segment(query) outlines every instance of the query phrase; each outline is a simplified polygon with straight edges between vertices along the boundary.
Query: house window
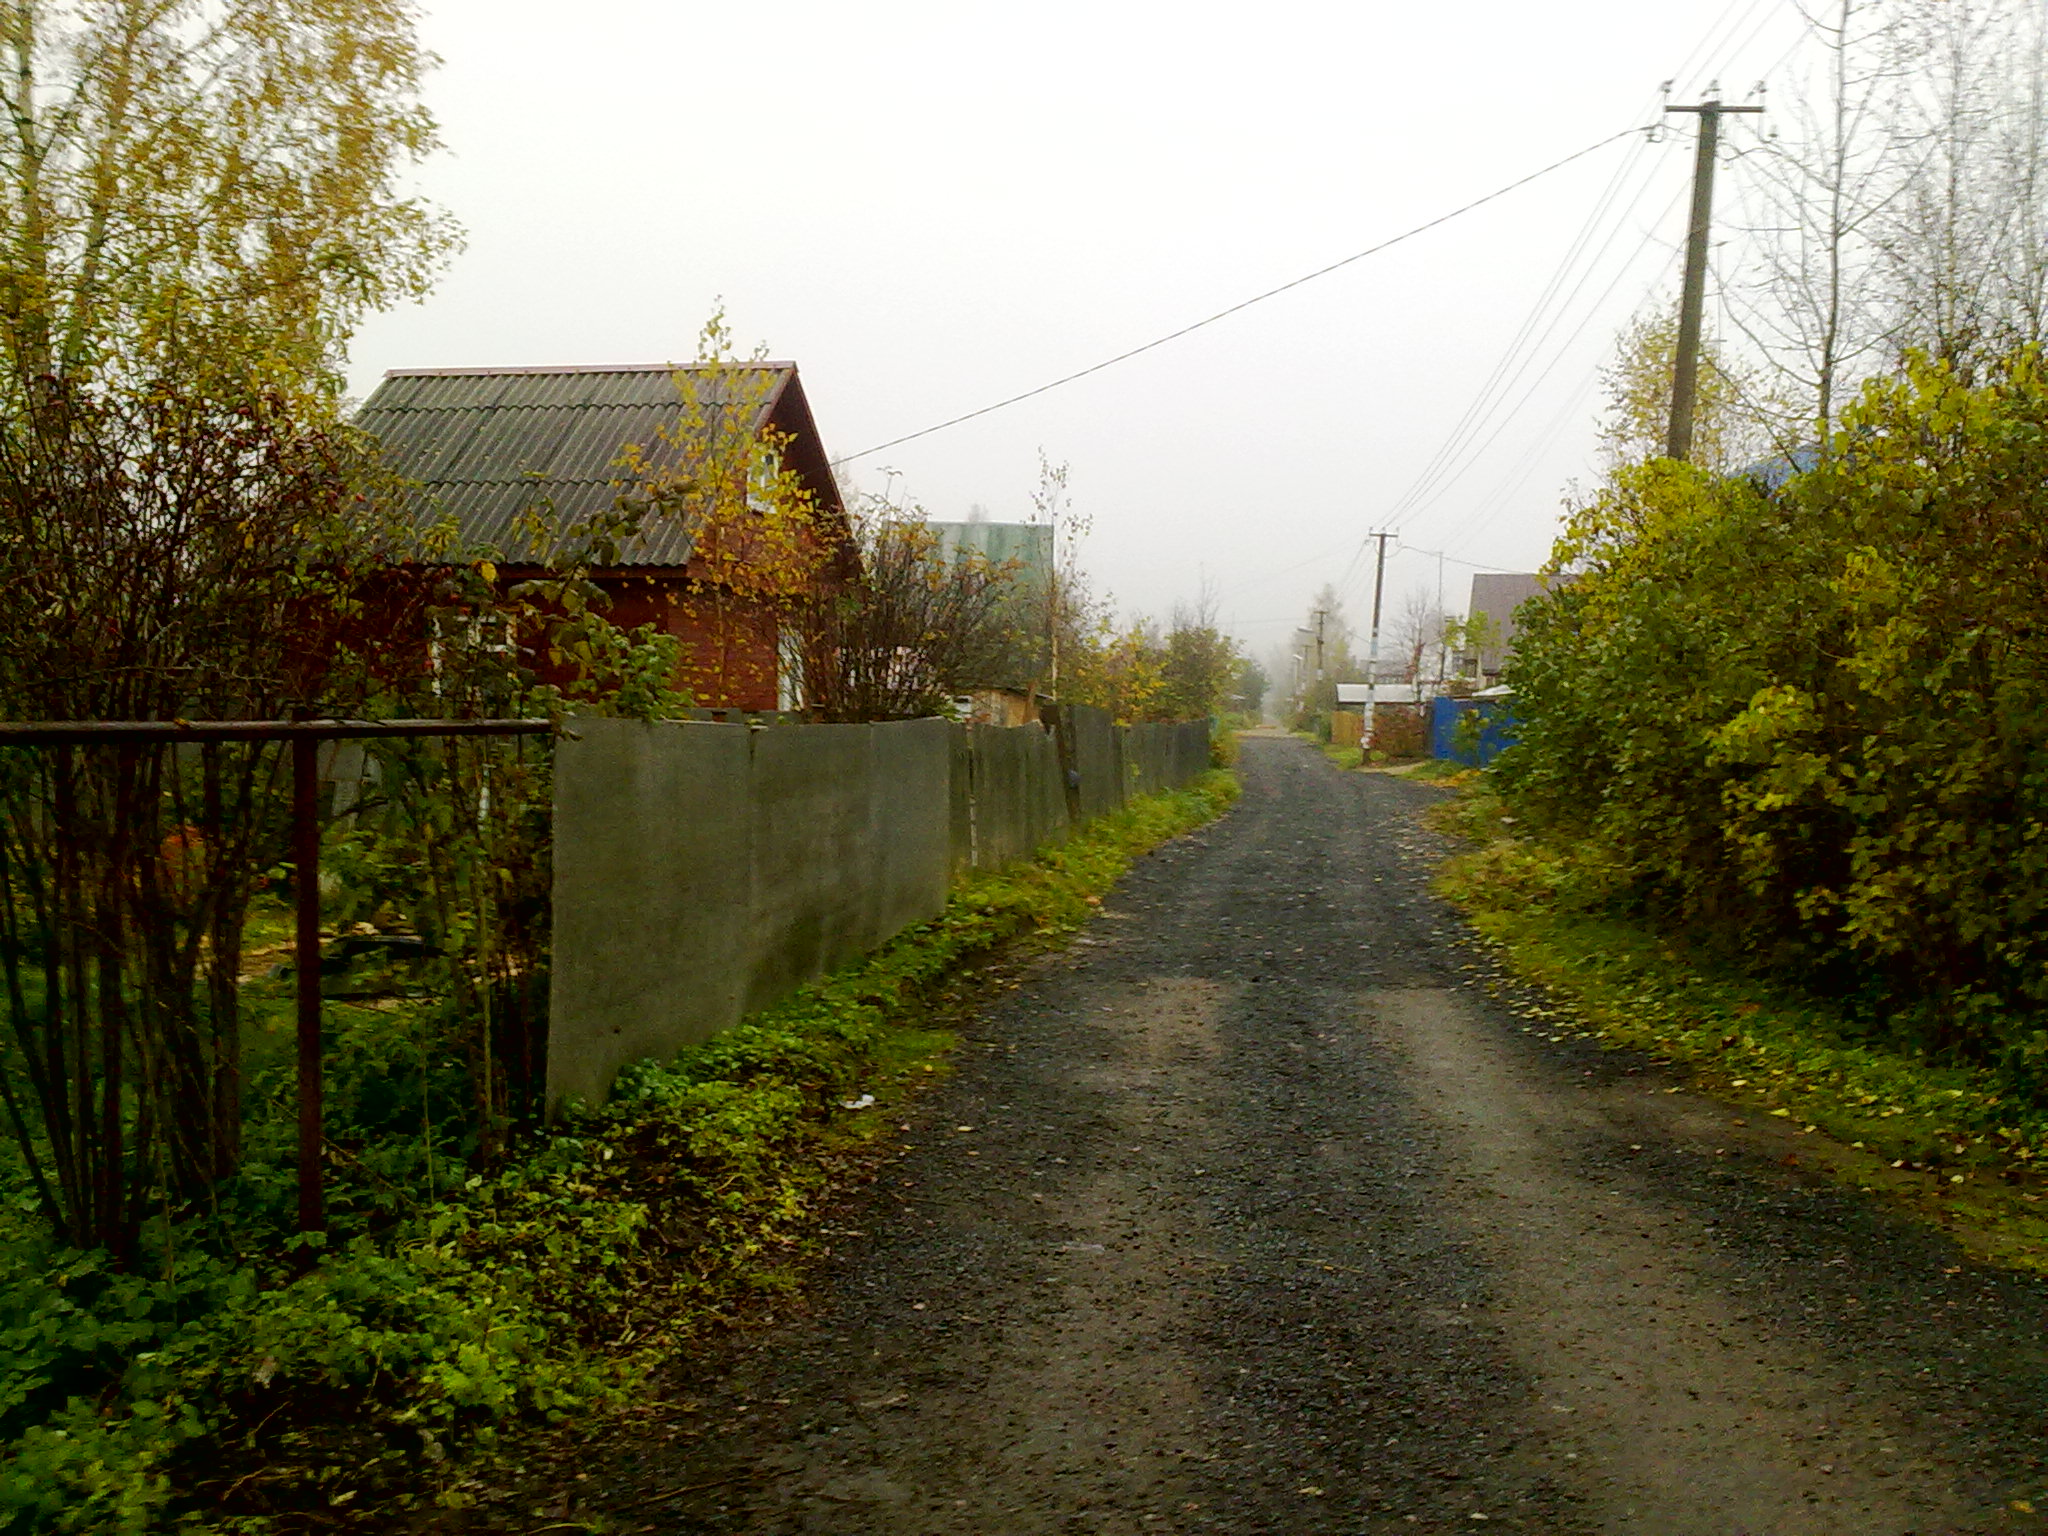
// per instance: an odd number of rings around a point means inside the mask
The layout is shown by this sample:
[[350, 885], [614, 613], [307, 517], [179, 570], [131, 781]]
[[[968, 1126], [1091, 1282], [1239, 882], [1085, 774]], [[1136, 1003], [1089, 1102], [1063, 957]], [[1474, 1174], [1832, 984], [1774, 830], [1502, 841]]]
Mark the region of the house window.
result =
[[804, 707], [803, 667], [799, 636], [794, 629], [777, 628], [776, 708], [783, 711], [797, 711]]
[[507, 616], [500, 614], [478, 614], [446, 609], [432, 615], [429, 638], [429, 670], [436, 698], [479, 703], [494, 710], [508, 704], [517, 688], [517, 648]]

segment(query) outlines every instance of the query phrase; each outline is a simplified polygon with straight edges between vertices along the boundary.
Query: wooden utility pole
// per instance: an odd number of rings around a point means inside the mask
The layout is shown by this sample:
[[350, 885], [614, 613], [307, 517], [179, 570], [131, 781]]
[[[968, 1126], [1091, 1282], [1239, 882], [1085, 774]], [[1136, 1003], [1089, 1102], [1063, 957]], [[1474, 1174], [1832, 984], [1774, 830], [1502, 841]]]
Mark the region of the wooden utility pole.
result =
[[1675, 356], [1671, 408], [1666, 453], [1671, 459], [1688, 460], [1692, 443], [1712, 206], [1713, 184], [1721, 114], [1728, 113], [1762, 113], [1762, 105], [1726, 105], [1711, 96], [1706, 102], [1687, 106], [1666, 105], [1665, 111], [1697, 114], [1700, 119], [1679, 329]]
[[1361, 757], [1363, 762], [1370, 751], [1376, 720], [1377, 671], [1381, 628], [1384, 573], [1386, 560], [1387, 542], [1394, 535], [1389, 532], [1378, 532], [1370, 536], [1377, 541], [1377, 553], [1367, 666], [1367, 699], [1361, 739]]

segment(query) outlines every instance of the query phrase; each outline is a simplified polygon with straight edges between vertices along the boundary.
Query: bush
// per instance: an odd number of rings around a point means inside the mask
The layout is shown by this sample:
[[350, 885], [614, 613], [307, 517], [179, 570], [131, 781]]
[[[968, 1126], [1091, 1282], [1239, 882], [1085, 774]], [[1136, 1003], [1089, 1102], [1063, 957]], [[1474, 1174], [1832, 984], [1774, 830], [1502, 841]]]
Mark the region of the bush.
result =
[[1429, 753], [1429, 735], [1425, 715], [1426, 705], [1380, 704], [1374, 710], [1374, 731], [1370, 748], [1384, 759], [1404, 759], [1426, 757]]
[[1867, 1022], [1935, 1051], [1998, 1064], [2036, 1085], [2048, 1077], [2048, 1034], [2036, 1022], [2048, 990], [2048, 632], [2041, 620], [2041, 571], [2048, 568], [2048, 386], [2038, 354], [2027, 350], [1975, 387], [1925, 360], [1864, 390], [1816, 468], [1776, 492], [1660, 460], [1630, 471], [1573, 519], [1555, 560], [1579, 578], [1524, 608], [1513, 671], [1521, 738], [1497, 765], [1502, 795], [1536, 832], [1598, 851], [1579, 865], [1580, 897], [1652, 917], [1851, 1002]]

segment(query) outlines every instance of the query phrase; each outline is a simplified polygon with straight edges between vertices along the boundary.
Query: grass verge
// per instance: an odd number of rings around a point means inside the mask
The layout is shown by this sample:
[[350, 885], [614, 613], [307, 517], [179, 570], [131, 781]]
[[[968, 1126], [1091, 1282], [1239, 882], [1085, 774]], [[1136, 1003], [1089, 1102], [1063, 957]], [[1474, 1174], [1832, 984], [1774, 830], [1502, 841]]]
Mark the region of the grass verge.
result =
[[1647, 923], [1577, 908], [1569, 897], [1571, 852], [1517, 836], [1482, 777], [1437, 811], [1438, 825], [1470, 841], [1438, 874], [1438, 891], [1460, 907], [1509, 973], [1541, 988], [1569, 1010], [1574, 1024], [1608, 1042], [1692, 1067], [1703, 1088], [1731, 1101], [1755, 1104], [1832, 1142], [1826, 1162], [1839, 1177], [1892, 1199], [1948, 1228], [1972, 1252], [2017, 1267], [2048, 1271], [2048, 1106], [2024, 1096], [1988, 1068], [1937, 1064], [1872, 1039], [1825, 1004], [1707, 961]]
[[[1223, 813], [1239, 791], [1235, 775], [1216, 770], [1186, 790], [1145, 798], [1028, 864], [963, 880], [941, 916], [673, 1061], [628, 1068], [607, 1105], [582, 1112], [490, 1177], [477, 1176], [389, 1232], [338, 1246], [308, 1271], [193, 1259], [167, 1302], [163, 1284], [108, 1274], [101, 1255], [45, 1253], [0, 1256], [0, 1413], [35, 1414], [11, 1436], [0, 1469], [0, 1532], [390, 1530], [419, 1505], [463, 1506], [483, 1488], [475, 1472], [509, 1426], [603, 1414], [629, 1400], [655, 1364], [688, 1340], [743, 1314], [757, 1315], [797, 1289], [822, 1202], [860, 1173], [894, 1110], [939, 1064], [954, 1039], [936, 1002], [965, 969], [993, 956], [1056, 943], [1082, 925], [1136, 856]], [[105, 1359], [103, 1388], [51, 1402], [61, 1360], [76, 1374], [80, 1350]]]

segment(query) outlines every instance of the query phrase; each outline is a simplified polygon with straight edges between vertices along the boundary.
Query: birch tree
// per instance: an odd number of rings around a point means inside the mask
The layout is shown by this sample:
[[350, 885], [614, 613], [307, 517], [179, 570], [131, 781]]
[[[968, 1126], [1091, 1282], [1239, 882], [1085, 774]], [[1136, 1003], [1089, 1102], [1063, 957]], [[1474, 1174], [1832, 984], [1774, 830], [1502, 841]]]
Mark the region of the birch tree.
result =
[[1774, 103], [1772, 136], [1746, 162], [1744, 210], [1751, 242], [1731, 289], [1731, 317], [1774, 379], [1785, 436], [1824, 442], [1843, 405], [1867, 377], [1896, 370], [1908, 351], [1922, 351], [1968, 376], [2012, 346], [2048, 336], [2048, 3], [2044, 0], [1835, 0], [1807, 18], [1817, 63]]
[[417, 93], [430, 58], [416, 43], [409, 0], [15, 0], [0, 6], [0, 344], [8, 383], [35, 376], [118, 383], [174, 374], [245, 376], [316, 399], [334, 396], [347, 335], [364, 312], [421, 295], [453, 243], [452, 225], [402, 186], [405, 170], [436, 146], [434, 126]]
[[1901, 191], [1880, 222], [1879, 240], [1896, 334], [1902, 344], [1919, 348], [1968, 377], [2015, 345], [2044, 338], [2044, 282], [2048, 276], [2048, 125], [2044, 125], [2048, 7], [2039, 0], [1931, 0], [1909, 11], [1903, 30], [1917, 67], [1906, 80], [1898, 114], [1908, 148]]
[[1889, 360], [1892, 328], [1874, 282], [1878, 261], [1873, 226], [1897, 192], [1899, 135], [1894, 115], [1900, 64], [1897, 23], [1878, 0], [1837, 0], [1825, 10], [1807, 13], [1807, 25], [1818, 52], [1818, 66], [1775, 108], [1772, 135], [1748, 161], [1748, 225], [1754, 244], [1746, 277], [1730, 285], [1731, 318], [1773, 374], [1772, 394], [1788, 403], [1785, 435], [1804, 439], [1829, 422], [1859, 377]]
[[1874, 228], [1891, 333], [1901, 345], [1916, 347], [1966, 373], [2009, 339], [1999, 274], [2012, 252], [2007, 236], [2014, 217], [2000, 184], [1999, 119], [2015, 60], [2002, 54], [2014, 11], [2000, 0], [1945, 0], [1904, 11], [1899, 38], [1916, 67], [1901, 78], [1892, 134], [1900, 149], [1901, 182], [1895, 196], [1887, 200]]

